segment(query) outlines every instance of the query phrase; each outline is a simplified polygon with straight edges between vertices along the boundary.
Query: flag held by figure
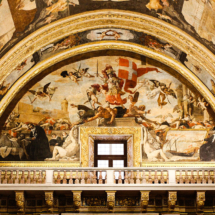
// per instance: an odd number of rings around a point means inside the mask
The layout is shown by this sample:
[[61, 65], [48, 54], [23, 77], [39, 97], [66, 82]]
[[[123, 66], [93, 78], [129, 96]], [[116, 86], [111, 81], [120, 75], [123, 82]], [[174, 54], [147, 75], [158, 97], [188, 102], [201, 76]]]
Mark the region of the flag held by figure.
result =
[[118, 77], [125, 80], [124, 89], [124, 91], [132, 94], [135, 93], [128, 89], [131, 88], [135, 88], [137, 84], [137, 78], [151, 71], [161, 72], [156, 68], [152, 67], [141, 68], [137, 68], [137, 67], [136, 63], [124, 58], [119, 58], [119, 62]]

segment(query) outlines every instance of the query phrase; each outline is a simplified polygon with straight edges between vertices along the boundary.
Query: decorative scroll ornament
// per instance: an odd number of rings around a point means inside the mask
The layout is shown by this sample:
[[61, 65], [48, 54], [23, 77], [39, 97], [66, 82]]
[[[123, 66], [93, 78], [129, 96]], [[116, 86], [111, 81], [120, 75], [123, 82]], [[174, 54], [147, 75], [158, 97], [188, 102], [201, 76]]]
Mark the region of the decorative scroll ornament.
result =
[[198, 192], [197, 190], [196, 204], [197, 206], [197, 211], [202, 211], [204, 207], [205, 199], [205, 191]]
[[177, 192], [175, 191], [169, 191], [168, 194], [168, 207], [170, 211], [173, 210], [174, 210], [176, 204], [177, 198]]
[[54, 204], [53, 200], [54, 202], [53, 191], [49, 191], [51, 192], [45, 192], [45, 200], [48, 207], [48, 211], [51, 212], [53, 212], [53, 206]]
[[141, 193], [141, 206], [143, 211], [146, 211], [148, 206], [149, 199], [149, 195], [150, 191], [140, 191]]
[[25, 202], [24, 191], [15, 191], [15, 197], [16, 203], [19, 209], [18, 210], [19, 212], [24, 213], [25, 211]]
[[81, 206], [81, 195], [82, 191], [72, 191], [73, 193], [73, 205], [76, 211], [80, 211], [79, 210]]
[[107, 204], [108, 210], [109, 212], [113, 212], [115, 204], [115, 195], [116, 191], [106, 191], [107, 193]]

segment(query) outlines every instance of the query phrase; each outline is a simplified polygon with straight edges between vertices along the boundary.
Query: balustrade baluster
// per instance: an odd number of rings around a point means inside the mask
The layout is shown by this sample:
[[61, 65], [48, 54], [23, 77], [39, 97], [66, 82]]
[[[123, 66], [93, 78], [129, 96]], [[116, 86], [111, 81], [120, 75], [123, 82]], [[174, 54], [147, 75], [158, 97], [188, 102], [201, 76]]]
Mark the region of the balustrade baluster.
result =
[[88, 169], [87, 180], [87, 184], [91, 184], [91, 173]]
[[75, 180], [75, 184], [79, 184], [79, 173], [77, 169], [76, 171]]
[[31, 183], [30, 170], [28, 170], [27, 181], [26, 179], [26, 184], [30, 184]]
[[99, 184], [103, 184], [102, 175], [102, 171], [100, 169], [99, 174]]
[[137, 170], [136, 173], [136, 184], [140, 184], [140, 179], [139, 170]]
[[205, 184], [206, 184], [206, 179], [205, 170], [202, 170], [202, 183]]
[[45, 184], [46, 182], [46, 171], [43, 171], [42, 174], [43, 182], [41, 183]]
[[163, 170], [161, 170], [161, 184], [164, 184], [165, 183]]
[[93, 184], [97, 184], [97, 180], [96, 171], [94, 169], [93, 174]]
[[81, 180], [81, 184], [85, 184], [85, 172], [86, 171], [82, 170]]
[[67, 174], [66, 170], [64, 170], [63, 179], [63, 184], [67, 184]]
[[191, 179], [190, 180], [191, 184], [195, 184], [194, 173], [193, 169], [192, 171], [191, 169]]
[[124, 180], [124, 184], [128, 184], [128, 172], [129, 171], [125, 170]]
[[73, 173], [71, 169], [70, 171], [70, 175], [69, 184], [73, 184]]
[[24, 176], [25, 171], [23, 170], [22, 169], [21, 173], [22, 171], [21, 176], [20, 184], [24, 184], [25, 182], [25, 174]]
[[15, 184], [19, 184], [19, 170], [16, 170]]
[[179, 177], [180, 179], [179, 175], [179, 171], [176, 171], [175, 175], [176, 174], [175, 176], [177, 185], [178, 183], [179, 185], [180, 181]]
[[107, 169], [105, 172], [105, 184], [107, 184]]
[[215, 170], [213, 170], [213, 182], [215, 185]]
[[34, 170], [33, 173], [33, 184], [36, 184], [37, 182], [36, 170]]
[[155, 170], [154, 179], [154, 183], [157, 184], [158, 184], [158, 179], [157, 170]]
[[185, 170], [185, 179], [184, 177], [185, 181], [185, 184], [188, 184], [189, 182], [187, 170]]
[[60, 184], [61, 182], [60, 170], [58, 170], [57, 178], [56, 183], [56, 184]]
[[211, 174], [210, 170], [206, 171], [208, 172], [208, 180], [207, 178], [208, 184], [212, 184]]
[[199, 170], [197, 170], [197, 184], [200, 184], [201, 182], [200, 173], [199, 175]]
[[130, 172], [130, 184], [134, 184], [134, 174], [132, 169]]
[[169, 184], [169, 173], [170, 172], [166, 171], [166, 183]]
[[13, 184], [13, 179], [14, 181], [13, 174], [13, 170], [11, 170], [11, 173], [9, 177], [9, 182], [7, 183], [12, 184]]
[[149, 170], [149, 174], [148, 183], [151, 184], [152, 184], [152, 179], [151, 170]]
[[121, 170], [119, 170], [119, 171], [118, 184], [122, 184], [122, 177]]
[[39, 170], [38, 181], [37, 179], [37, 184], [42, 184], [42, 172], [43, 171]]
[[145, 170], [143, 170], [142, 175], [142, 184], [146, 184], [146, 179]]
[[3, 184], [7, 184], [7, 170], [5, 170], [5, 176], [4, 174]]
[[183, 184], [183, 181], [182, 170], [180, 170], [179, 175], [179, 184]]

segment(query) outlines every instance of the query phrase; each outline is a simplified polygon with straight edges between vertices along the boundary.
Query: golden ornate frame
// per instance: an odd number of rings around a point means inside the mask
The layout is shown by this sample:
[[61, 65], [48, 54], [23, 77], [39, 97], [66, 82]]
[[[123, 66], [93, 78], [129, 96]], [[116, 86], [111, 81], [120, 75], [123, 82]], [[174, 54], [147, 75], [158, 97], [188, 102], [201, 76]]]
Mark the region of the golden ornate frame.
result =
[[[99, 28], [120, 28], [142, 32], [155, 36], [172, 44], [191, 56], [196, 60], [215, 78], [214, 65], [215, 67], [215, 59], [213, 54], [201, 44], [186, 33], [179, 29], [159, 19], [154, 18], [150, 16], [128, 11], [112, 10], [100, 10], [96, 11], [88, 12], [65, 18], [39, 29], [24, 39], [15, 46], [6, 54], [0, 59], [0, 82], [6, 78], [17, 66], [21, 62], [36, 51], [49, 44], [57, 41], [71, 34]], [[215, 111], [215, 102], [214, 97], [208, 89], [194, 74], [178, 61], [162, 53], [143, 46], [128, 42], [114, 41], [98, 41], [79, 46], [60, 52], [45, 60], [39, 63], [20, 78], [8, 92], [0, 103], [0, 117], [12, 100], [27, 83], [45, 69], [69, 57], [101, 50], [122, 50], [139, 54], [155, 59], [174, 69], [188, 80], [206, 99]], [[0, 162], [0, 167], [76, 167], [81, 166], [79, 162], [70, 163], [56, 162], [44, 162]], [[166, 163], [153, 163], [151, 162], [143, 166], [166, 167], [172, 166], [177, 167], [181, 166], [186, 167], [194, 167], [198, 166], [207, 167], [215, 167], [215, 164], [208, 162], [178, 163], [180, 162]], [[120, 128], [91, 128], [91, 134], [100, 132], [113, 135], [122, 132], [130, 132], [133, 130], [135, 136], [134, 128]], [[134, 153], [138, 153], [134, 155], [134, 166], [138, 167], [140, 164], [140, 149], [137, 150], [136, 145], [141, 146], [136, 137], [135, 141], [136, 143]], [[83, 132], [81, 137], [86, 145], [86, 134]], [[87, 160], [85, 159], [82, 166], [87, 165]], [[86, 157], [87, 149], [82, 150]], [[83, 127], [80, 129], [87, 129]]]
[[133, 166], [136, 167], [140, 167], [140, 164], [142, 160], [141, 155], [141, 150], [140, 146], [142, 134], [142, 128], [140, 127], [80, 127], [80, 131], [79, 129], [80, 134], [79, 136], [81, 144], [81, 166], [84, 167], [89, 167], [89, 146], [88, 142], [91, 135], [112, 135], [110, 136], [119, 135], [132, 135], [133, 137]]
[[57, 41], [71, 34], [99, 28], [121, 28], [146, 33], [164, 40], [177, 47], [192, 57], [197, 61], [215, 78], [214, 68], [215, 64], [215, 58], [213, 53], [211, 52], [204, 46], [188, 34], [176, 27], [162, 20], [141, 13], [119, 10], [112, 10], [103, 9], [105, 10], [100, 10], [82, 13], [64, 18], [43, 27], [28, 36], [16, 45], [1, 58], [0, 63], [0, 75], [1, 73], [0, 83], [12, 72], [17, 65], [31, 55], [36, 51], [49, 44]]
[[161, 62], [175, 70], [189, 81], [202, 95], [210, 104], [215, 112], [215, 100], [213, 95], [207, 87], [188, 69], [181, 63], [165, 54], [140, 45], [134, 44], [130, 42], [122, 41], [99, 41], [77, 46], [73, 48], [65, 50], [54, 55], [37, 64], [31, 69], [27, 72], [12, 86], [8, 92], [0, 102], [0, 118], [5, 110], [13, 99], [19, 92], [31, 79], [35, 77], [45, 69], [61, 61], [70, 57], [92, 52], [103, 50], [121, 50], [136, 53], [156, 60]]

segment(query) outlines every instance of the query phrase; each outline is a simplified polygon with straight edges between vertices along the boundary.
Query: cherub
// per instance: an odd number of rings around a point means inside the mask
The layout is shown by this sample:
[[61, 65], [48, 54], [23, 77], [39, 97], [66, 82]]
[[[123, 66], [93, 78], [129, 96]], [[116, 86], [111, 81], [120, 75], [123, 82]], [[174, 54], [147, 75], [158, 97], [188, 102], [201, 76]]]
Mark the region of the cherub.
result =
[[95, 104], [101, 105], [100, 101], [99, 103], [98, 101], [97, 94], [100, 94], [100, 85], [96, 84], [92, 85], [91, 86], [91, 87], [87, 89], [87, 93], [88, 99], [84, 104], [89, 103], [87, 102], [91, 103], [93, 109], [95, 109]]
[[78, 84], [79, 85], [78, 81], [82, 80], [80, 79], [81, 77], [79, 73], [80, 72], [69, 72], [68, 74], [68, 71], [63, 71], [62, 73], [61, 71], [61, 75], [63, 78], [67, 77], [71, 80]]
[[35, 90], [27, 90], [34, 95], [34, 99], [31, 101], [31, 105], [37, 98], [43, 98], [48, 97], [49, 99], [49, 101], [51, 101], [51, 97], [54, 93], [57, 88], [58, 87], [50, 88], [49, 89], [49, 85], [51, 84], [51, 82], [47, 84], [42, 87], [37, 88], [36, 92]]

